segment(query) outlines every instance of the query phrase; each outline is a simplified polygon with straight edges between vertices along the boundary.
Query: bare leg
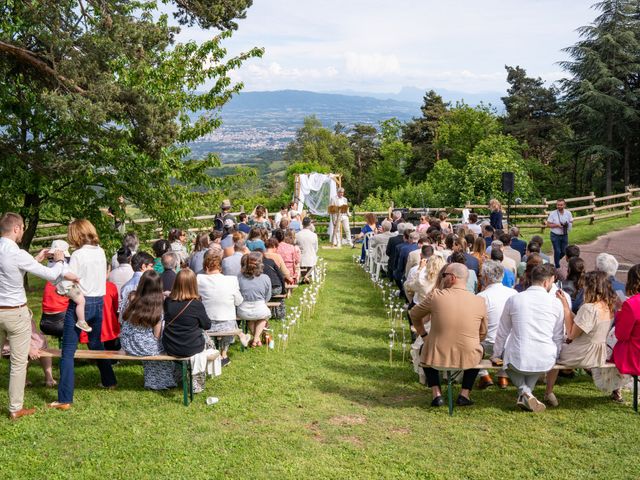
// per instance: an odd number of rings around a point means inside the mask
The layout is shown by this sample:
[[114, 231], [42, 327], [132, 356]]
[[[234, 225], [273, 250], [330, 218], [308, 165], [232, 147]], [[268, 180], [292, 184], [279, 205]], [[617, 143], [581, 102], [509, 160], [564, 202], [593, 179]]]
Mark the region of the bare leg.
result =
[[92, 330], [86, 323], [85, 314], [85, 299], [79, 288], [76, 285], [69, 290], [68, 297], [76, 303], [76, 316], [77, 318], [76, 325], [83, 330], [89, 332]]
[[255, 331], [254, 340], [252, 340], [256, 343], [260, 342], [260, 339], [262, 332], [266, 325], [266, 320], [260, 320], [255, 322]]
[[432, 387], [431, 388], [432, 394], [432, 398], [436, 398], [440, 396], [441, 396], [441, 390], [439, 386], [434, 386]]
[[53, 377], [52, 370], [52, 359], [48, 357], [40, 357], [39, 360], [43, 370], [45, 378], [45, 385], [49, 387], [54, 387], [57, 383]]
[[559, 373], [559, 370], [552, 370], [548, 372], [547, 371], [546, 380], [546, 389], [545, 394], [547, 395], [553, 393], [553, 389]]

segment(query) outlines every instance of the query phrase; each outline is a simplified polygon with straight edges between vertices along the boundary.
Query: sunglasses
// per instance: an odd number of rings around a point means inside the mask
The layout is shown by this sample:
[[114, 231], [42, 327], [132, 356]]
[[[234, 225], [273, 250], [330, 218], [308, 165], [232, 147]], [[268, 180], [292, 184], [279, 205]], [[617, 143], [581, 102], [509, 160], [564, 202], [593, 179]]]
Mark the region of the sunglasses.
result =
[[442, 278], [446, 278], [446, 276], [451, 275], [455, 277], [455, 274], [450, 272], [444, 272], [441, 274]]

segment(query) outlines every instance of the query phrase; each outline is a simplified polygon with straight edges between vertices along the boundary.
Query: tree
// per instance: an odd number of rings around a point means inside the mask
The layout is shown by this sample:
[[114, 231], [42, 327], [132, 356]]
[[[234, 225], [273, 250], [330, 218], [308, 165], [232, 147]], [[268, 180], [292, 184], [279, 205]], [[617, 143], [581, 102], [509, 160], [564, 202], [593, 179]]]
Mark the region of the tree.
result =
[[353, 201], [360, 204], [368, 192], [371, 183], [369, 179], [370, 170], [378, 157], [378, 150], [377, 139], [378, 131], [373, 125], [357, 124], [350, 130], [349, 139], [349, 144], [354, 156], [354, 176], [360, 180], [358, 182], [354, 182]]
[[463, 103], [458, 103], [455, 108], [450, 109], [441, 119], [438, 125], [436, 146], [442, 150], [442, 156], [450, 161], [455, 168], [462, 168], [466, 163], [467, 158], [478, 143], [484, 139], [501, 131], [501, 127], [496, 115], [489, 107], [481, 104], [475, 108]]
[[567, 119], [584, 145], [582, 156], [601, 159], [604, 163], [605, 177], [605, 191], [611, 194], [613, 187], [613, 173], [620, 159], [626, 159], [624, 183], [628, 183], [628, 161], [632, 147], [633, 127], [638, 121], [638, 92], [632, 88], [640, 70], [640, 43], [638, 39], [638, 21], [634, 16], [638, 10], [637, 1], [623, 0], [606, 0], [593, 5], [600, 13], [592, 24], [579, 29], [581, 39], [573, 46], [565, 49], [573, 59], [562, 63], [563, 68], [571, 74], [571, 78], [563, 80], [562, 84], [566, 99], [566, 109]]
[[411, 145], [403, 142], [401, 137], [402, 131], [402, 124], [398, 119], [392, 118], [381, 123], [379, 158], [376, 162], [372, 172], [373, 184], [377, 187], [383, 187], [388, 189], [392, 189], [402, 184], [406, 183], [405, 171], [409, 162], [412, 157], [412, 150]]
[[403, 131], [403, 141], [412, 145], [413, 153], [406, 169], [411, 179], [419, 181], [423, 180], [428, 172], [433, 168], [434, 163], [440, 160], [440, 150], [437, 146], [438, 142], [438, 127], [441, 120], [445, 115], [450, 104], [443, 101], [442, 97], [432, 89], [425, 94], [421, 108], [422, 116], [414, 119], [405, 125]]
[[[194, 209], [205, 206], [207, 190], [219, 186], [224, 180], [212, 178], [206, 171], [220, 164], [215, 156], [190, 160], [188, 143], [213, 130], [221, 123], [217, 111], [243, 86], [231, 82], [229, 72], [250, 57], [260, 56], [263, 51], [256, 49], [229, 59], [221, 43], [232, 33], [227, 29], [205, 42], [176, 43], [174, 39], [180, 28], [169, 26], [167, 15], [159, 13], [156, 2], [115, 0], [44, 0], [39, 2], [4, 2], [0, 8], [0, 74], [4, 80], [0, 95], [0, 170], [0, 210], [18, 209], [25, 218], [27, 226], [22, 247], [28, 248], [42, 219], [65, 222], [74, 217], [87, 217], [94, 221], [104, 234], [109, 232], [107, 217], [101, 214], [101, 208], [116, 204], [120, 195], [165, 225], [183, 225]], [[179, 18], [206, 26], [235, 28], [232, 19], [243, 15], [250, 2], [230, 1], [221, 2], [210, 1], [176, 1]], [[203, 93], [198, 92], [205, 83], [212, 86]]]
[[559, 106], [557, 100], [557, 90], [553, 87], [545, 87], [541, 78], [528, 77], [525, 70], [518, 66], [514, 67], [506, 66], [507, 74], [507, 81], [510, 86], [507, 92], [508, 96], [502, 98], [506, 108], [506, 115], [504, 119], [504, 132], [513, 136], [525, 144], [524, 157], [533, 156], [544, 164], [549, 164], [552, 160], [557, 149], [558, 141], [563, 124], [559, 116]]

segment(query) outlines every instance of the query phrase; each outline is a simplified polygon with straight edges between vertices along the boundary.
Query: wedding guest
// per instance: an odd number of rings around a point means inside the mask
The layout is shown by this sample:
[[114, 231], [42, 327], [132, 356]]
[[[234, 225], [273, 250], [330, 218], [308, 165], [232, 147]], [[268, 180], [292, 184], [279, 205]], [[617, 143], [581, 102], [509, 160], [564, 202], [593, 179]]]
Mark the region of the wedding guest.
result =
[[489, 208], [491, 212], [490, 215], [490, 223], [491, 227], [495, 230], [503, 230], [503, 217], [502, 208], [500, 202], [496, 199], [491, 199], [489, 203]]
[[[421, 363], [428, 366], [424, 369], [428, 384], [432, 391], [432, 406], [438, 407], [445, 404], [440, 387], [440, 379], [438, 370], [463, 370], [462, 389], [455, 403], [460, 406], [473, 405], [470, 393], [479, 370], [474, 368], [482, 358], [483, 352], [481, 342], [485, 340], [487, 329], [487, 314], [484, 300], [474, 295], [466, 290], [468, 268], [462, 264], [454, 263], [445, 267], [442, 275], [446, 281], [444, 290], [435, 290], [424, 300], [410, 310], [409, 314], [415, 329], [425, 342], [421, 354]], [[423, 319], [430, 315], [431, 328], [428, 336], [423, 323]]]
[[277, 249], [277, 253], [281, 256], [294, 284], [299, 283], [300, 277], [300, 271], [301, 253], [300, 249], [296, 244], [296, 233], [291, 229], [285, 230], [278, 230], [273, 234], [279, 243]]
[[252, 334], [253, 339], [251, 343], [251, 347], [261, 346], [261, 335], [267, 320], [272, 315], [267, 303], [271, 298], [272, 292], [271, 281], [267, 275], [263, 273], [263, 255], [259, 252], [252, 252], [243, 256], [242, 261], [242, 269], [241, 274], [238, 278], [240, 290], [244, 301], [239, 305], [237, 310], [238, 318], [242, 320], [248, 321], [250, 333]]
[[197, 274], [202, 271], [203, 265], [203, 260], [205, 255], [209, 249], [209, 237], [208, 233], [199, 233], [195, 239], [194, 245], [194, 249], [192, 253], [189, 258], [188, 264], [190, 269]]
[[121, 247], [117, 253], [117, 260], [118, 266], [114, 269], [112, 269], [108, 276], [108, 281], [114, 284], [119, 294], [120, 294], [121, 288], [133, 277], [134, 273], [131, 263], [132, 253], [127, 247]]
[[[161, 340], [164, 296], [160, 275], [154, 270], [147, 270], [141, 277], [136, 290], [130, 294], [127, 308], [124, 312], [120, 337], [123, 350], [129, 355], [136, 356], [150, 356], [163, 355], [164, 351]], [[159, 361], [144, 361], [143, 365], [144, 377], [144, 387], [151, 390], [163, 390], [175, 387], [176, 383], [173, 375], [174, 367], [171, 362]]]
[[[139, 245], [139, 240], [137, 235], [133, 232], [128, 232], [124, 237], [122, 243], [122, 248], [128, 248], [132, 256], [138, 251]], [[111, 259], [111, 268], [112, 270], [118, 267], [118, 253], [116, 252]]]
[[168, 240], [170, 244], [170, 251], [174, 253], [178, 256], [179, 264], [181, 265], [186, 262], [188, 257], [188, 253], [185, 245], [187, 241], [187, 235], [185, 230], [174, 228], [169, 231]]
[[155, 257], [154, 260], [154, 264], [153, 268], [157, 273], [162, 274], [164, 270], [161, 259], [163, 255], [171, 250], [171, 245], [166, 239], [160, 239], [153, 243], [152, 248]]
[[554, 367], [564, 338], [564, 310], [560, 300], [550, 295], [549, 292], [555, 280], [555, 269], [551, 264], [537, 265], [531, 272], [531, 286], [523, 292], [509, 298], [505, 304], [496, 335], [492, 358], [494, 362], [502, 359], [513, 384], [518, 388], [517, 406], [524, 410], [538, 412], [545, 411], [545, 405], [532, 394], [539, 377]]

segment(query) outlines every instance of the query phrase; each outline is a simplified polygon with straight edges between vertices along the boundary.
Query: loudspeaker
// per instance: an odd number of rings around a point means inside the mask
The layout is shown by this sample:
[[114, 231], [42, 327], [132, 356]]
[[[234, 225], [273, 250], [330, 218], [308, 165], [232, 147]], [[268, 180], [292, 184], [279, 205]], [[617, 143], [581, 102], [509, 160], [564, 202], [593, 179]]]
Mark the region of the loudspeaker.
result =
[[502, 172], [502, 192], [507, 193], [513, 193], [514, 191], [514, 173], [512, 172]]

